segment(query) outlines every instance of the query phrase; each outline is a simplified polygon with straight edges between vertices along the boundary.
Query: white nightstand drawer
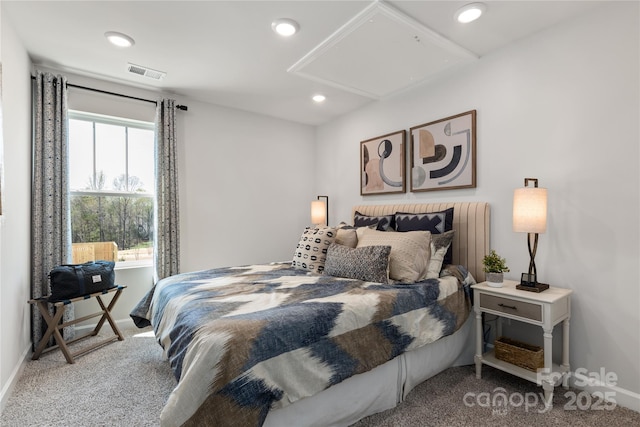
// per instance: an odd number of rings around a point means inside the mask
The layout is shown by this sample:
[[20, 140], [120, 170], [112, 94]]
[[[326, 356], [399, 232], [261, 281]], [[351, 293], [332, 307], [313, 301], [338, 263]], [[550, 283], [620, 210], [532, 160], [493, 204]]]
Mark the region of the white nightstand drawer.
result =
[[479, 303], [481, 308], [485, 308], [491, 310], [523, 318], [541, 322], [542, 320], [542, 306], [538, 304], [524, 302], [506, 298], [481, 293]]

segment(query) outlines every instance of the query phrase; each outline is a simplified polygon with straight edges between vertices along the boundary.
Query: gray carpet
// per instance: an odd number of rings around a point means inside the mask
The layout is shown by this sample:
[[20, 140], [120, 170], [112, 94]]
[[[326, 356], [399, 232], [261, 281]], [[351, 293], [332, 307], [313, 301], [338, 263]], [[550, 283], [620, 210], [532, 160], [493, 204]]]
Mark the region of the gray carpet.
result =
[[[145, 336], [138, 335], [150, 329], [131, 329], [122, 331], [125, 338], [77, 358], [74, 364], [67, 364], [60, 350], [46, 353], [37, 360], [28, 362], [0, 418], [0, 425], [16, 427], [35, 426], [159, 426], [159, 415], [163, 405], [176, 383], [167, 361], [162, 358], [162, 349], [156, 342], [151, 332]], [[70, 345], [71, 350], [84, 347], [90, 339]], [[101, 333], [102, 339], [113, 334], [107, 324]]]
[[[145, 336], [139, 335], [146, 330], [124, 330], [125, 341], [113, 343], [77, 359], [74, 365], [67, 364], [59, 350], [45, 354], [38, 361], [29, 361], [0, 418], [0, 425], [16, 427], [33, 426], [157, 426], [160, 410], [176, 383], [166, 361], [162, 356], [162, 350], [150, 333]], [[640, 426], [640, 413], [619, 407], [612, 410], [572, 410], [562, 388], [556, 388], [553, 409], [548, 413], [538, 413], [542, 406], [525, 408], [525, 404], [517, 406], [520, 397], [540, 393], [541, 389], [533, 384], [489, 367], [484, 367], [482, 380], [476, 380], [474, 368], [469, 366], [449, 369], [418, 386], [397, 408], [371, 416], [356, 423], [355, 427], [392, 426], [533, 426]], [[498, 387], [503, 387], [514, 404], [503, 408], [480, 405], [487, 401], [477, 395], [494, 396]]]

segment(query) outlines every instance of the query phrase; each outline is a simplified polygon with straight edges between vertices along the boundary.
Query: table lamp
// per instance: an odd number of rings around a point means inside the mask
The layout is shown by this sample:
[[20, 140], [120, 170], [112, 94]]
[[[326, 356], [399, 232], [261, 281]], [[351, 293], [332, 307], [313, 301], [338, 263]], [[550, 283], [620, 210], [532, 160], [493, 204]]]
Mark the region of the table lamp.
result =
[[[328, 226], [328, 196], [317, 196], [317, 200], [311, 202], [311, 220], [312, 224], [317, 225], [324, 225]], [[320, 200], [324, 198], [326, 200]]]
[[[524, 178], [524, 188], [519, 188], [514, 191], [513, 206], [513, 232], [527, 232], [528, 252], [529, 250], [530, 258], [528, 273], [522, 273], [520, 284], [516, 286], [517, 289], [538, 292], [548, 289], [549, 285], [537, 282], [537, 274], [535, 262], [538, 240], [538, 234], [546, 232], [547, 206], [547, 189], [543, 188], [538, 188], [538, 179], [534, 178]], [[533, 187], [528, 186], [532, 183]]]

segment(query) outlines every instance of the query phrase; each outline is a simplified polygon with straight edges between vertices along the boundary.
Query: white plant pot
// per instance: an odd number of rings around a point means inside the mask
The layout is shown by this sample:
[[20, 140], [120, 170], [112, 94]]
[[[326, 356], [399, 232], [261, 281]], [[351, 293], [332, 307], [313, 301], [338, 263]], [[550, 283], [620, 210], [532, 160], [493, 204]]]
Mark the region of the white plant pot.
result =
[[504, 274], [502, 273], [487, 273], [486, 276], [487, 285], [491, 287], [497, 287], [495, 288], [503, 287], [503, 278]]

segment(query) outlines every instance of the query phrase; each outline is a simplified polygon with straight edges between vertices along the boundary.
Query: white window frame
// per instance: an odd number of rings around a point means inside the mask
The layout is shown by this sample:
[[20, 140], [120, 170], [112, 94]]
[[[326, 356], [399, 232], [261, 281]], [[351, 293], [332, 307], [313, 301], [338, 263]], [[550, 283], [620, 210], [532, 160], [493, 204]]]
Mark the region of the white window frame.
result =
[[[95, 146], [96, 142], [95, 127], [95, 123], [107, 124], [125, 127], [125, 166], [125, 182], [128, 182], [129, 162], [128, 158], [129, 154], [128, 149], [128, 133], [127, 128], [134, 128], [155, 131], [155, 124], [151, 122], [108, 116], [75, 110], [68, 110], [68, 120], [81, 120], [94, 122], [93, 133], [93, 164], [92, 168], [93, 172], [92, 177], [94, 184], [97, 175], [96, 170]], [[70, 189], [69, 196], [84, 196], [107, 197], [111, 196], [120, 197], [124, 196], [134, 198], [151, 198], [154, 202], [154, 211], [155, 209], [155, 193], [150, 193], [105, 190], [88, 190], [84, 189], [80, 190]], [[116, 269], [131, 268], [153, 266], [153, 259], [151, 260], [127, 261], [116, 261]]]

